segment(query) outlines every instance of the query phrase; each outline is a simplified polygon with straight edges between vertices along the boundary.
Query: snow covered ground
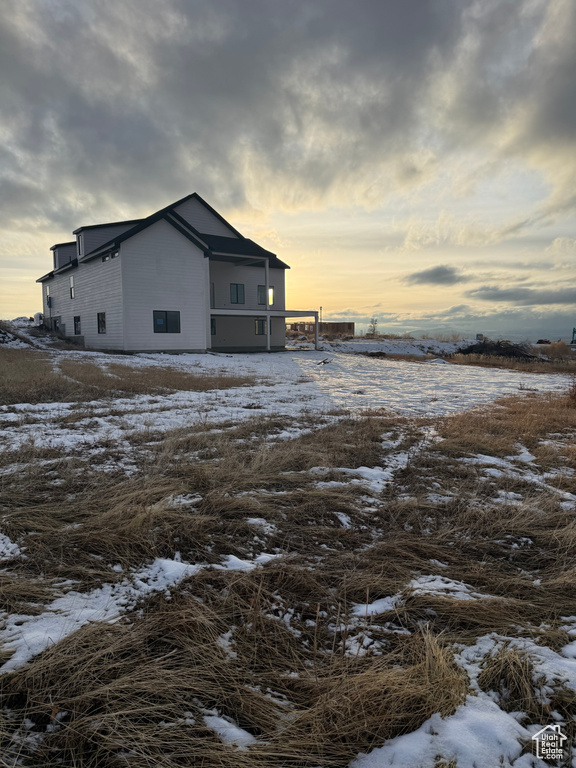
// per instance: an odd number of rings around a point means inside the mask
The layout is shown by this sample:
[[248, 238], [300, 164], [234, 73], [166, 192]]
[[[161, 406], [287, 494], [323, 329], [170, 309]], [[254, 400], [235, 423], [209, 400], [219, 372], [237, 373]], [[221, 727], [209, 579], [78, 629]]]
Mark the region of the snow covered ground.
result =
[[[81, 454], [86, 461], [114, 445], [125, 461], [114, 460], [114, 468], [135, 471], [133, 438], [143, 432], [158, 435], [192, 425], [226, 428], [257, 416], [286, 418], [287, 425], [274, 439], [289, 441], [310, 430], [312, 417], [322, 417], [325, 423], [335, 422], [344, 414], [359, 415], [378, 410], [409, 417], [453, 415], [509, 395], [566, 391], [567, 377], [454, 365], [440, 360], [402, 361], [368, 358], [350, 352], [380, 351], [392, 354], [444, 354], [456, 348], [448, 342], [394, 340], [323, 345], [322, 350], [296, 349], [277, 354], [138, 355], [122, 356], [86, 351], [59, 351], [43, 345], [56, 367], [61, 359], [93, 362], [105, 369], [111, 363], [143, 369], [168, 366], [195, 373], [225, 373], [255, 378], [251, 387], [97, 400], [86, 403], [22, 403], [0, 407], [0, 452], [24, 448], [56, 448], [71, 456]], [[521, 724], [523, 712], [506, 712], [492, 693], [487, 693], [476, 683], [486, 658], [511, 644], [532, 658], [537, 679], [562, 683], [576, 692], [576, 640], [554, 650], [524, 637], [513, 638], [493, 633], [477, 637], [475, 644], [458, 647], [455, 663], [468, 674], [471, 692], [451, 716], [432, 715], [415, 731], [392, 738], [369, 754], [356, 756], [349, 768], [437, 768], [441, 766], [463, 768], [544, 768], [545, 764], [524, 750], [538, 728]], [[276, 536], [285, 512], [276, 519], [262, 498], [287, 491], [257, 491], [262, 516], [244, 518], [254, 529], [259, 552], [253, 556], [221, 555], [218, 563], [187, 562], [179, 555], [160, 557], [124, 573], [120, 564], [110, 566], [122, 579], [87, 591], [77, 590], [74, 583], [62, 584], [60, 593], [33, 613], [4, 614], [0, 638], [9, 656], [0, 669], [0, 675], [20, 669], [41, 652], [91, 622], [117, 622], [153, 593], [167, 596], [204, 570], [250, 572], [282, 557], [282, 550], [267, 547], [269, 538]], [[501, 599], [450, 573], [460, 565], [429, 558], [427, 572], [416, 571], [402, 587], [376, 599], [351, 603], [346, 631], [352, 633], [342, 653], [357, 659], [368, 653], [378, 654], [387, 644], [369, 637], [378, 628], [376, 617], [404, 609], [410, 597], [450, 599], [466, 605]], [[518, 442], [513, 455], [503, 457], [480, 453], [452, 459], [457, 470], [474, 472], [481, 502], [511, 506], [535, 499], [529, 494], [544, 493], [557, 498], [567, 514], [575, 511], [576, 495], [554, 483], [559, 477], [570, 480], [574, 472], [567, 465], [553, 471], [541, 469], [533, 453]], [[421, 448], [401, 449], [403, 435], [381, 434], [382, 457], [378, 466], [318, 466], [301, 473], [313, 489], [360, 493], [364, 508], [356, 520], [342, 512], [335, 512], [341, 533], [358, 531], [404, 469], [437, 438], [433, 429], [421, 428]], [[224, 743], [247, 752], [258, 740], [217, 709], [202, 709], [203, 722]], [[26, 559], [26, 547], [0, 531], [0, 564]], [[427, 502], [440, 505], [452, 502], [452, 491], [429, 477]], [[278, 620], [298, 639], [303, 631], [294, 627], [294, 607], [280, 607], [266, 617]], [[202, 495], [172, 497], [173, 508], [191, 507], [202, 501]], [[218, 643], [233, 660], [233, 628], [218, 638]], [[0, 483], [23, 470], [17, 463], [0, 468]], [[386, 538], [387, 529], [375, 527], [364, 549]], [[562, 616], [565, 632], [576, 638], [576, 618]], [[411, 501], [413, 492], [398, 484], [395, 501]], [[548, 438], [552, 449], [572, 438], [560, 434]], [[519, 538], [510, 544], [516, 551], [533, 542]], [[410, 631], [395, 625], [390, 632], [409, 635]], [[515, 490], [502, 490], [496, 483], [509, 483]], [[335, 639], [339, 626], [331, 624]], [[63, 418], [79, 413], [75, 421]], [[406, 536], [413, 529], [406, 523]]]
[[255, 386], [205, 392], [178, 392], [168, 395], [147, 395], [114, 399], [114, 415], [110, 415], [110, 400], [89, 402], [85, 405], [86, 418], [67, 427], [61, 420], [78, 406], [74, 403], [20, 403], [15, 406], [0, 406], [0, 450], [11, 450], [27, 444], [58, 447], [93, 446], [106, 440], [122, 441], [125, 435], [139, 431], [166, 431], [197, 423], [239, 421], [258, 415], [288, 417], [298, 422], [302, 414], [325, 414], [344, 410], [353, 414], [382, 408], [410, 416], [438, 416], [457, 412], [489, 402], [499, 397], [524, 391], [559, 392], [566, 388], [567, 376], [528, 374], [516, 371], [452, 365], [434, 361], [411, 362], [376, 359], [342, 353], [310, 350], [268, 354], [230, 354], [180, 355], [145, 354], [119, 357], [96, 352], [50, 352], [55, 365], [63, 355], [67, 360], [90, 361], [105, 368], [110, 363], [139, 367], [168, 366], [198, 374], [213, 373], [254, 376]]

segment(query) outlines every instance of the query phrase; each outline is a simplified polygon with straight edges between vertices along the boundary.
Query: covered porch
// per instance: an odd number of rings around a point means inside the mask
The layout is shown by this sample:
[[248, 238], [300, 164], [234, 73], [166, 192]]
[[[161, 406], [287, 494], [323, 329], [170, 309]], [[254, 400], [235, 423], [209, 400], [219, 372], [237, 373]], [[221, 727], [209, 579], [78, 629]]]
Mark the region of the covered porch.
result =
[[[226, 351], [278, 351], [284, 347], [286, 318], [303, 318], [313, 318], [315, 331], [315, 349], [318, 349], [318, 311], [312, 310], [264, 309], [225, 309], [211, 308], [210, 313], [211, 338], [217, 343], [211, 343], [211, 348]], [[226, 318], [230, 333], [229, 341], [223, 345], [218, 322], [218, 318]], [[254, 338], [261, 343], [248, 344], [247, 339], [252, 335], [249, 326], [250, 321], [254, 321]], [[273, 328], [273, 321], [277, 318], [281, 323], [276, 322]], [[234, 319], [246, 321], [234, 323]], [[281, 344], [277, 343], [280, 339], [281, 328]], [[237, 337], [238, 343], [234, 342]]]

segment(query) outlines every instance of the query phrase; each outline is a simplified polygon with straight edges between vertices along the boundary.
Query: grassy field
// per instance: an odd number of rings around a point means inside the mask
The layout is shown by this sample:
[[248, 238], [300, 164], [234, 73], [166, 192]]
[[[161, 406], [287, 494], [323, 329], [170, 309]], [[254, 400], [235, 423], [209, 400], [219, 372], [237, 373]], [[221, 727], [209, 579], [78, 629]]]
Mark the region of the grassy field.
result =
[[[4, 634], [0, 750], [5, 764], [103, 768], [107, 766], [308, 766], [347, 766], [357, 755], [417, 729], [436, 712], [448, 718], [472, 696], [490, 695], [504, 713], [519, 712], [520, 723], [545, 725], [555, 715], [572, 738], [576, 708], [575, 685], [543, 670], [539, 652], [557, 655], [571, 640], [566, 618], [576, 616], [575, 565], [576, 524], [571, 494], [576, 494], [576, 397], [529, 394], [445, 419], [411, 419], [384, 412], [324, 419], [310, 416], [306, 429], [293, 439], [279, 439], [285, 421], [256, 415], [243, 423], [197, 425], [156, 435], [133, 436], [131, 446], [104, 445], [102, 454], [88, 456], [64, 446], [12, 450], [0, 460], [0, 531], [18, 546], [0, 572], [0, 606], [13, 633]], [[205, 380], [171, 370], [133, 371], [120, 364], [103, 373], [84, 363], [69, 368], [44, 356], [35, 378], [24, 355], [17, 383], [33, 399], [81, 396], [84, 391], [153, 392], [208, 385]], [[40, 652], [11, 669], [22, 631], [72, 593], [78, 605], [99, 595], [128, 593], [143, 565], [158, 560], [202, 566], [168, 588], [141, 593], [112, 621], [65, 622]], [[461, 655], [490, 636], [492, 642], [473, 665], [463, 665]], [[130, 450], [134, 458], [130, 473], [110, 467], [109, 458]], [[457, 765], [450, 755], [438, 754], [437, 768]], [[247, 383], [218, 377], [218, 387]], [[251, 567], [223, 567], [233, 557]], [[3, 403], [10, 402], [10, 383], [3, 383]], [[223, 736], [222, 722], [242, 729]], [[263, 551], [272, 556], [255, 565]]]

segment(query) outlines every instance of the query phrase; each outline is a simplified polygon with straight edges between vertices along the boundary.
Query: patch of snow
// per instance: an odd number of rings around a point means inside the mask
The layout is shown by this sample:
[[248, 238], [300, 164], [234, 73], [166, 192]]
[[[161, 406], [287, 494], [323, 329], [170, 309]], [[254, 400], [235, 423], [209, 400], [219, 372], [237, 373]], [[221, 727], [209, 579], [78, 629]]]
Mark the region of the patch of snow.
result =
[[494, 598], [494, 596], [477, 592], [473, 590], [471, 586], [460, 581], [456, 581], [443, 576], [422, 576], [412, 580], [407, 587], [412, 590], [414, 594], [429, 594], [443, 596], [458, 600], [470, 600], [486, 598]]
[[204, 715], [204, 719], [207, 727], [211, 729], [216, 733], [223, 743], [242, 749], [246, 749], [246, 747], [257, 742], [257, 740], [254, 736], [235, 724], [231, 719], [215, 715]]
[[468, 696], [465, 703], [452, 715], [443, 719], [439, 713], [433, 715], [416, 731], [391, 739], [381, 747], [373, 750], [369, 755], [361, 754], [350, 764], [350, 768], [427, 768], [437, 766], [439, 756], [448, 762], [454, 760], [458, 768], [486, 768], [499, 766], [499, 768], [545, 768], [546, 764], [527, 755], [528, 761], [518, 761], [525, 743], [530, 741], [531, 733], [517, 722], [513, 715], [505, 712], [486, 694], [481, 692], [474, 696]]
[[0, 533], [0, 561], [8, 560], [22, 555], [22, 551], [18, 545], [10, 540], [10, 538], [4, 534]]

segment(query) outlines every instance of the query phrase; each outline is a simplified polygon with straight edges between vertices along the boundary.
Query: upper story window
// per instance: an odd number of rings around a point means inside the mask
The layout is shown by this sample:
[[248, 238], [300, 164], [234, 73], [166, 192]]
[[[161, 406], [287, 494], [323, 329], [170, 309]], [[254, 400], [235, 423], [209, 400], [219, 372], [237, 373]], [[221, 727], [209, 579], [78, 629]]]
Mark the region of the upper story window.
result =
[[[266, 285], [258, 285], [257, 290], [257, 301], [258, 305], [266, 305]], [[268, 304], [269, 306], [274, 304], [274, 286], [269, 286], [268, 293]]]
[[48, 284], [46, 284], [46, 297], [49, 297], [50, 295], [50, 285]]
[[70, 289], [70, 298], [73, 299], [75, 298], [74, 276], [70, 276], [69, 280], [70, 284], [69, 291]]
[[245, 304], [245, 295], [244, 284], [230, 283], [230, 304]]
[[77, 244], [78, 254], [79, 257], [83, 255], [83, 233], [79, 233], [78, 236]]
[[210, 308], [214, 308], [215, 306], [215, 286], [214, 282], [210, 282]]
[[154, 333], [180, 333], [180, 311], [163, 311], [153, 310], [153, 326]]

